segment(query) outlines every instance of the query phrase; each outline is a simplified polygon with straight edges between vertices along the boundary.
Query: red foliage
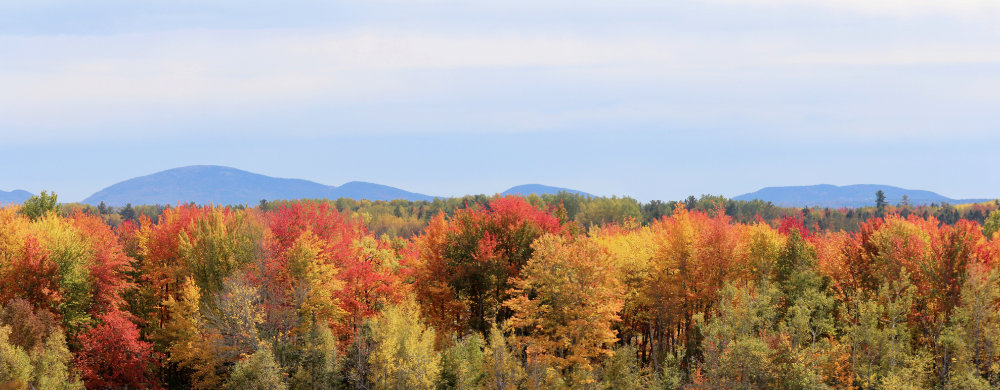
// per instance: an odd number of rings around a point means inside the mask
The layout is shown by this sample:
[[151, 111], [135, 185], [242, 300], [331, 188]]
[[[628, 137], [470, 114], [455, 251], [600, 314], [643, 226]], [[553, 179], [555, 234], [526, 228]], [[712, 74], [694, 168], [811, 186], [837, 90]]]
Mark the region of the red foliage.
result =
[[104, 222], [101, 218], [94, 215], [83, 213], [76, 213], [71, 220], [72, 224], [84, 234], [88, 239], [94, 252], [94, 257], [89, 270], [93, 291], [94, 305], [91, 310], [92, 314], [118, 309], [124, 303], [120, 293], [130, 286], [125, 273], [131, 269], [131, 260], [125, 254], [114, 233]]
[[779, 221], [778, 231], [784, 235], [788, 235], [790, 231], [795, 230], [799, 232], [801, 237], [807, 241], [811, 239], [811, 232], [805, 226], [803, 220], [797, 217], [785, 216]]
[[845, 275], [851, 279], [840, 284], [849, 290], [864, 289], [876, 292], [882, 279], [875, 267], [875, 258], [879, 252], [872, 239], [874, 234], [884, 224], [884, 220], [880, 218], [873, 218], [860, 224], [858, 232], [851, 234], [845, 242], [842, 249], [844, 257], [844, 265], [847, 270]]
[[124, 252], [129, 256], [134, 258], [138, 256], [140, 252], [140, 237], [141, 227], [139, 223], [129, 220], [120, 224], [115, 228], [114, 232]]
[[[377, 314], [384, 302], [400, 302], [404, 296], [403, 291], [398, 275], [381, 263], [381, 259], [358, 252], [358, 256], [349, 258], [338, 264], [340, 268], [339, 278], [345, 282], [345, 287], [337, 295], [341, 303], [341, 307], [347, 314], [347, 321], [343, 326], [349, 330], [351, 336], [360, 327], [364, 320]], [[376, 249], [387, 250], [385, 242], [379, 242]]]
[[[140, 219], [141, 230], [139, 234], [143, 257], [142, 262], [142, 279], [153, 292], [153, 296], [157, 302], [161, 302], [172, 296], [176, 296], [176, 290], [188, 272], [185, 264], [181, 264], [180, 249], [180, 239], [182, 232], [192, 227], [197, 218], [204, 214], [203, 210], [194, 206], [180, 206], [164, 210], [158, 223], [154, 224], [144, 216]], [[161, 307], [158, 315], [161, 321], [166, 321], [166, 311]]]
[[937, 239], [932, 242], [932, 256], [924, 268], [928, 270], [926, 278], [930, 285], [930, 296], [937, 301], [935, 306], [948, 315], [959, 304], [961, 287], [964, 283], [970, 265], [990, 262], [988, 257], [989, 253], [986, 249], [986, 241], [977, 223], [966, 220], [961, 220], [950, 226], [943, 226], [938, 230]]
[[[363, 225], [354, 220], [346, 218], [330, 205], [305, 202], [287, 205], [267, 214], [268, 225], [273, 235], [273, 240], [268, 246], [271, 254], [265, 265], [268, 290], [274, 297], [278, 297], [275, 303], [282, 302], [291, 288], [286, 253], [302, 235], [308, 232], [314, 235], [320, 240], [322, 247], [320, 258], [339, 269], [337, 277], [345, 283], [345, 287], [336, 293], [341, 308], [347, 315], [346, 321], [336, 326], [342, 336], [350, 340], [363, 321], [375, 315], [385, 301], [399, 302], [403, 295], [398, 275], [378, 258], [363, 252], [358, 242], [369, 235]], [[375, 249], [382, 250], [388, 249], [385, 243], [377, 242]], [[283, 309], [276, 307], [268, 311], [278, 312]]]
[[499, 198], [492, 200], [489, 204], [489, 210], [486, 214], [495, 222], [511, 229], [519, 227], [527, 223], [533, 224], [541, 230], [550, 233], [561, 233], [563, 229], [557, 216], [551, 214], [530, 204], [523, 198], [515, 196], [506, 196], [508, 197]]
[[342, 258], [351, 256], [351, 244], [354, 239], [366, 233], [364, 227], [355, 221], [347, 219], [334, 208], [325, 203], [320, 204], [308, 202], [300, 202], [281, 207], [267, 214], [268, 226], [278, 242], [280, 248], [289, 249], [299, 237], [308, 230], [326, 243], [324, 250], [330, 258]]
[[506, 300], [511, 280], [519, 276], [520, 271], [532, 254], [531, 243], [544, 234], [568, 234], [568, 230], [558, 217], [532, 205], [522, 198], [512, 196], [493, 199], [486, 207], [474, 206], [456, 211], [454, 217], [447, 221], [439, 215], [417, 240], [419, 256], [415, 287], [424, 311], [440, 330], [450, 329], [461, 330], [470, 328], [486, 334], [490, 323], [499, 322], [509, 315], [500, 304]]
[[154, 367], [155, 359], [152, 344], [140, 340], [139, 330], [122, 312], [114, 310], [100, 316], [101, 324], [80, 335], [79, 340], [81, 345], [76, 357], [76, 366], [80, 371], [87, 388], [158, 388], [159, 384], [151, 371]]
[[37, 306], [54, 312], [63, 300], [58, 282], [60, 278], [58, 265], [50, 259], [48, 250], [41, 245], [37, 238], [29, 236], [25, 240], [22, 253], [14, 257], [8, 268], [1, 273], [0, 286], [0, 302], [6, 302], [12, 299], [19, 298], [25, 299]]

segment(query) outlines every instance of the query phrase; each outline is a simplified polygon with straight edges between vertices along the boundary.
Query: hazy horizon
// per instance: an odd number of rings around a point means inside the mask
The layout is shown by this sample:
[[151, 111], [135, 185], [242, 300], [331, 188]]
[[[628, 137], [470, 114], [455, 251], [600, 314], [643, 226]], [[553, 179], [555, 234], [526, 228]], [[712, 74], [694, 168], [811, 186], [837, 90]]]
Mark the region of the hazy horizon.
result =
[[357, 179], [426, 194], [448, 196], [503, 190], [517, 184], [537, 183], [607, 195], [669, 200], [704, 194], [733, 196], [772, 186], [875, 183], [931, 191], [953, 198], [993, 198], [1000, 194], [1000, 174], [986, 168], [996, 165], [1000, 117], [1000, 4], [986, 1], [811, 2], [802, 0], [717, 0], [701, 2], [464, 2], [439, 0], [351, 2], [301, 1], [273, 4], [218, 1], [89, 2], [13, 0], [0, 5], [0, 165], [0, 190], [56, 191], [65, 201], [76, 201], [119, 181], [185, 165], [222, 165], [275, 177], [300, 178], [334, 186]]

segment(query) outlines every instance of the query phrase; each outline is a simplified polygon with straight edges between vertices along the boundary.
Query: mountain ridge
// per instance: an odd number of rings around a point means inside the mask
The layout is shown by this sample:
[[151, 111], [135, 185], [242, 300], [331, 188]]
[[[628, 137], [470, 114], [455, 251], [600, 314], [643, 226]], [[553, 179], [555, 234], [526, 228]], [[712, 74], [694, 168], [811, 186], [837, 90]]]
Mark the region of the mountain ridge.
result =
[[766, 187], [757, 191], [736, 196], [731, 199], [748, 201], [756, 199], [772, 202], [776, 205], [784, 207], [857, 207], [874, 206], [876, 202], [876, 191], [881, 190], [885, 193], [887, 202], [891, 204], [901, 203], [903, 195], [907, 195], [910, 205], [928, 205], [934, 203], [962, 204], [983, 202], [991, 199], [953, 199], [931, 191], [907, 189], [890, 185], [872, 184], [859, 184], [840, 186], [828, 184], [817, 184], [819, 185]]
[[[96, 205], [102, 202], [110, 206], [189, 203], [226, 205], [255, 204], [261, 200], [326, 199], [348, 198], [386, 201], [396, 199], [415, 201], [429, 201], [438, 197], [408, 191], [386, 185], [360, 181], [351, 181], [338, 186], [331, 186], [303, 179], [273, 177], [225, 166], [211, 165], [193, 165], [170, 169], [128, 179], [111, 185], [85, 198], [82, 203]], [[587, 192], [537, 184], [529, 184], [512, 187], [502, 193], [505, 195], [518, 194], [524, 195], [557, 193], [563, 191], [589, 196]]]
[[0, 190], [0, 205], [13, 204], [19, 204], [30, 198], [34, 194], [24, 190], [19, 189], [15, 190], [9, 191], [4, 191]]
[[557, 194], [560, 192], [566, 192], [583, 196], [594, 197], [590, 194], [582, 191], [567, 188], [550, 186], [539, 184], [526, 184], [522, 185], [513, 186], [500, 194], [506, 196], [513, 195], [519, 195], [524, 196], [532, 194], [542, 195], [549, 194]]
[[229, 167], [213, 165], [196, 165], [175, 168], [129, 179], [116, 183], [97, 192], [82, 201], [87, 204], [97, 204], [101, 202], [111, 206], [121, 206], [127, 204], [167, 204], [186, 203], [231, 205], [240, 204], [254, 204], [262, 199], [273, 200], [286, 200], [310, 198], [336, 199], [342, 197], [361, 197], [372, 200], [406, 199], [411, 200], [429, 200], [435, 197], [406, 191], [392, 187], [358, 181], [346, 183], [340, 187], [326, 185], [302, 179], [272, 177]]

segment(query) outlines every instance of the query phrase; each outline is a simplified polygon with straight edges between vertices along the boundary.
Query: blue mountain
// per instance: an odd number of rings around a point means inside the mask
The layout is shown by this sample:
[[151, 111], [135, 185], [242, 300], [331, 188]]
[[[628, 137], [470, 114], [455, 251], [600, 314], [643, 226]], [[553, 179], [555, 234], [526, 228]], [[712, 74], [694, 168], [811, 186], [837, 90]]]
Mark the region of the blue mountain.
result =
[[29, 192], [22, 190], [15, 190], [10, 192], [4, 191], [0, 191], [0, 205], [11, 204], [18, 204], [22, 203], [33, 195]]
[[841, 186], [824, 184], [822, 185], [773, 187], [767, 187], [755, 192], [736, 196], [733, 200], [752, 200], [757, 199], [771, 202], [778, 206], [789, 207], [808, 207], [812, 206], [829, 207], [855, 207], [874, 206], [876, 202], [876, 192], [882, 190], [890, 204], [899, 204], [905, 194], [912, 205], [923, 205], [946, 202], [952, 204], [975, 203], [986, 201], [989, 199], [953, 199], [930, 191], [905, 189], [887, 185], [865, 184]]
[[565, 192], [590, 197], [594, 196], [588, 193], [576, 190], [564, 188], [541, 185], [542, 184], [526, 184], [513, 187], [500, 194], [505, 196], [510, 195], [517, 195], [526, 196], [532, 194], [542, 195], [547, 194], [557, 194], [560, 192]]
[[430, 201], [436, 197], [407, 191], [397, 188], [389, 186], [366, 182], [356, 181], [352, 181], [335, 188], [334, 189], [329, 199], [346, 198], [356, 199], [381, 200], [387, 201], [397, 199], [403, 199], [413, 201]]
[[106, 188], [84, 199], [83, 203], [95, 205], [101, 202], [111, 206], [120, 206], [130, 203], [135, 205], [146, 204], [172, 204], [193, 202], [197, 204], [215, 204], [219, 205], [256, 204], [262, 199], [273, 200], [310, 199], [315, 198], [336, 199], [342, 197], [357, 199], [382, 200], [404, 199], [409, 200], [430, 200], [435, 197], [410, 192], [387, 186], [362, 182], [351, 182], [339, 187], [330, 186], [299, 179], [276, 178], [228, 167], [203, 165], [177, 168], [123, 181]]

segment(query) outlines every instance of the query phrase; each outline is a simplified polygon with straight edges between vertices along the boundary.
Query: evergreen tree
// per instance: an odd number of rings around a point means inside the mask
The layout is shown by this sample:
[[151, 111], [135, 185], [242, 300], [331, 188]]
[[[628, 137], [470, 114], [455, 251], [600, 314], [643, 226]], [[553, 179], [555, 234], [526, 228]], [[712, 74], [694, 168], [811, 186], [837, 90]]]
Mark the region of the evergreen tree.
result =
[[885, 194], [881, 189], [876, 192], [876, 210], [877, 208], [876, 216], [881, 218], [885, 217], [888, 204]]

